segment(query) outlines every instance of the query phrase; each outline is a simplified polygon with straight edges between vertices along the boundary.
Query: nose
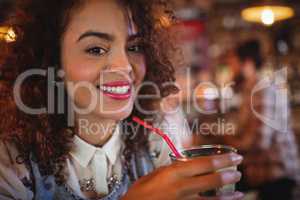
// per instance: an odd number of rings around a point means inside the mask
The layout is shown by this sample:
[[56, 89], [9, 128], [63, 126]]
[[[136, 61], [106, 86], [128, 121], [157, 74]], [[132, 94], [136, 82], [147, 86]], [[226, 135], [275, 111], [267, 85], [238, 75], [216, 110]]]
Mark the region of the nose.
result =
[[120, 51], [120, 52], [113, 55], [111, 55], [110, 62], [110, 66], [111, 70], [118, 71], [122, 72], [128, 75], [130, 75], [132, 73], [133, 69], [132, 65], [129, 60], [128, 56], [125, 51]]

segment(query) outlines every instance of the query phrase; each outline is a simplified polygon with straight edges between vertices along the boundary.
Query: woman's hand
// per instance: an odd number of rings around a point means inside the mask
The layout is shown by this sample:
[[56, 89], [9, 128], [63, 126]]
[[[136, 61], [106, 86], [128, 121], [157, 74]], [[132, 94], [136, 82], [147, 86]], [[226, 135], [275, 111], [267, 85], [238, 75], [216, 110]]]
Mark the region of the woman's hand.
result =
[[[232, 153], [228, 154], [196, 158], [186, 161], [178, 161], [168, 166], [160, 168], [148, 175], [139, 179], [138, 181], [134, 183], [122, 200], [191, 200], [206, 200], [206, 198], [199, 197], [199, 193], [220, 187], [229, 184], [233, 184], [239, 181], [241, 177], [241, 172], [228, 170], [227, 171], [215, 172], [218, 170], [229, 167], [239, 165], [242, 161], [242, 156]], [[231, 196], [216, 198], [210, 198], [214, 200], [220, 199], [229, 200], [240, 200], [244, 196], [240, 193], [236, 193]]]

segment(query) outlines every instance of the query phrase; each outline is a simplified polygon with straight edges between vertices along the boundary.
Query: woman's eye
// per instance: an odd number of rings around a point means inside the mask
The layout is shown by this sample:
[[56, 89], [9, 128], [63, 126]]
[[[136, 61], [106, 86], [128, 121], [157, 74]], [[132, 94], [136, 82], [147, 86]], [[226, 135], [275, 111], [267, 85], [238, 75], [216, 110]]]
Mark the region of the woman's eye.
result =
[[128, 51], [139, 53], [142, 53], [143, 51], [143, 46], [141, 45], [133, 45], [129, 47], [128, 46]]
[[86, 49], [86, 53], [97, 56], [99, 56], [104, 54], [108, 51], [100, 47], [93, 47], [91, 48]]

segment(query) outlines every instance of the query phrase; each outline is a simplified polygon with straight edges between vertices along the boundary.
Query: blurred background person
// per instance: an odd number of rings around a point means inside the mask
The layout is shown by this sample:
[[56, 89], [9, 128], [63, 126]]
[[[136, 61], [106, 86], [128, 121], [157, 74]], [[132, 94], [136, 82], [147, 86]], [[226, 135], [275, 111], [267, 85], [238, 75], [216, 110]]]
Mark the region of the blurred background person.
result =
[[[300, 91], [299, 87], [300, 61], [299, 57], [300, 47], [300, 30], [297, 25], [300, 21], [300, 2], [294, 1], [279, 1], [271, 0], [267, 2], [236, 0], [174, 0], [178, 8], [178, 14], [186, 21], [196, 21], [202, 24], [201, 34], [195, 34], [186, 41], [184, 50], [185, 60], [189, 61], [186, 69], [177, 72], [177, 81], [184, 85], [182, 93], [183, 103], [192, 106], [188, 107], [184, 106], [190, 127], [194, 134], [193, 145], [219, 143], [224, 143], [234, 145], [246, 155], [244, 178], [241, 187], [246, 190], [259, 191], [261, 198], [274, 200], [279, 199], [289, 199], [296, 183], [298, 172], [298, 146], [300, 137], [299, 114]], [[245, 9], [267, 4], [285, 6], [292, 9], [294, 14], [284, 20], [279, 20], [273, 15], [275, 11], [269, 11], [270, 15], [264, 15], [258, 9], [253, 12], [257, 19], [254, 23], [243, 15]], [[251, 109], [251, 91], [264, 78], [267, 73], [270, 80], [274, 80], [271, 85], [253, 96], [254, 108], [258, 115], [254, 114]], [[213, 98], [206, 92], [205, 87], [197, 86], [208, 80], [217, 87], [217, 98]], [[285, 74], [273, 72], [282, 67], [287, 70], [287, 80], [278, 89], [275, 82], [285, 76]], [[279, 120], [274, 120], [275, 128], [263, 122], [258, 116], [271, 116]], [[209, 114], [198, 111], [193, 103], [197, 105], [202, 109], [217, 110], [217, 112]], [[285, 97], [283, 101], [275, 104], [276, 95]], [[191, 79], [190, 86], [186, 76], [190, 69], [191, 73]], [[285, 117], [281, 112], [276, 112], [272, 109], [283, 110], [287, 108]], [[287, 124], [284, 130], [277, 129], [279, 124]], [[247, 195], [247, 199], [256, 200], [260, 198]], [[236, 83], [231, 87], [225, 87], [232, 82]], [[291, 99], [291, 105], [286, 99]], [[200, 30], [195, 27], [191, 30]], [[281, 191], [284, 196], [278, 195]], [[186, 32], [191, 29], [185, 28]], [[225, 131], [221, 130], [224, 125]], [[273, 196], [267, 196], [273, 193]]]
[[[240, 189], [245, 190], [256, 189], [259, 193], [259, 198], [263, 200], [283, 199], [287, 200], [292, 198], [297, 181], [297, 175], [299, 171], [297, 146], [295, 140], [294, 134], [290, 125], [290, 106], [287, 100], [287, 86], [282, 73], [274, 72], [272, 75], [266, 76], [262, 73], [263, 63], [260, 44], [258, 40], [249, 40], [239, 45], [236, 49], [228, 54], [228, 64], [233, 73], [234, 87], [235, 92], [240, 95], [240, 103], [238, 112], [235, 119], [236, 125], [236, 129], [235, 136], [224, 136], [225, 143], [236, 147], [245, 156], [245, 160], [242, 166], [243, 175], [243, 179], [240, 185]], [[261, 119], [260, 115], [272, 120], [272, 123]], [[255, 92], [255, 88], [263, 83], [262, 87], [259, 92]]]

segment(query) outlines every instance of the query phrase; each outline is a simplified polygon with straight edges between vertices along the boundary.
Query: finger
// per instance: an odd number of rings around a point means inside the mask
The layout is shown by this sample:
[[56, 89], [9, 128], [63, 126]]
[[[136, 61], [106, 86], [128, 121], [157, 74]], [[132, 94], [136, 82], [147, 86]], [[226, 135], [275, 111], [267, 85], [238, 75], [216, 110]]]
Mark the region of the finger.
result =
[[185, 200], [203, 200], [198, 196], [200, 195], [194, 195], [184, 198], [180, 199], [183, 200], [181, 199]]
[[235, 193], [232, 198], [232, 200], [243, 200], [245, 196], [244, 193], [240, 192], [235, 192]]
[[240, 192], [235, 192], [235, 193], [231, 195], [227, 195], [216, 197], [199, 197], [201, 198], [197, 200], [242, 200], [244, 198], [244, 194]]
[[244, 196], [244, 194], [240, 192], [235, 192], [235, 193], [231, 195], [227, 195], [215, 197], [199, 197], [199, 195], [197, 200], [242, 200]]
[[202, 176], [198, 176], [186, 179], [179, 182], [178, 186], [181, 192], [181, 195], [184, 196], [196, 194], [198, 194], [201, 192], [208, 191], [217, 188], [219, 188], [225, 185], [234, 184], [239, 181], [241, 177], [241, 173], [237, 171], [233, 170], [229, 170], [216, 173], [215, 173]]
[[191, 160], [179, 161], [175, 162], [172, 166], [175, 174], [178, 176], [185, 177], [189, 177], [196, 176], [198, 175], [211, 173], [220, 169], [238, 165], [242, 162], [243, 158], [242, 156], [235, 153], [232, 153], [228, 154], [218, 155], [212, 156], [208, 156], [190, 159]]
[[234, 194], [230, 195], [214, 197], [204, 197], [197, 195], [193, 195], [189, 197], [183, 199], [186, 200], [242, 200], [244, 198], [244, 194], [240, 192], [235, 192]]

